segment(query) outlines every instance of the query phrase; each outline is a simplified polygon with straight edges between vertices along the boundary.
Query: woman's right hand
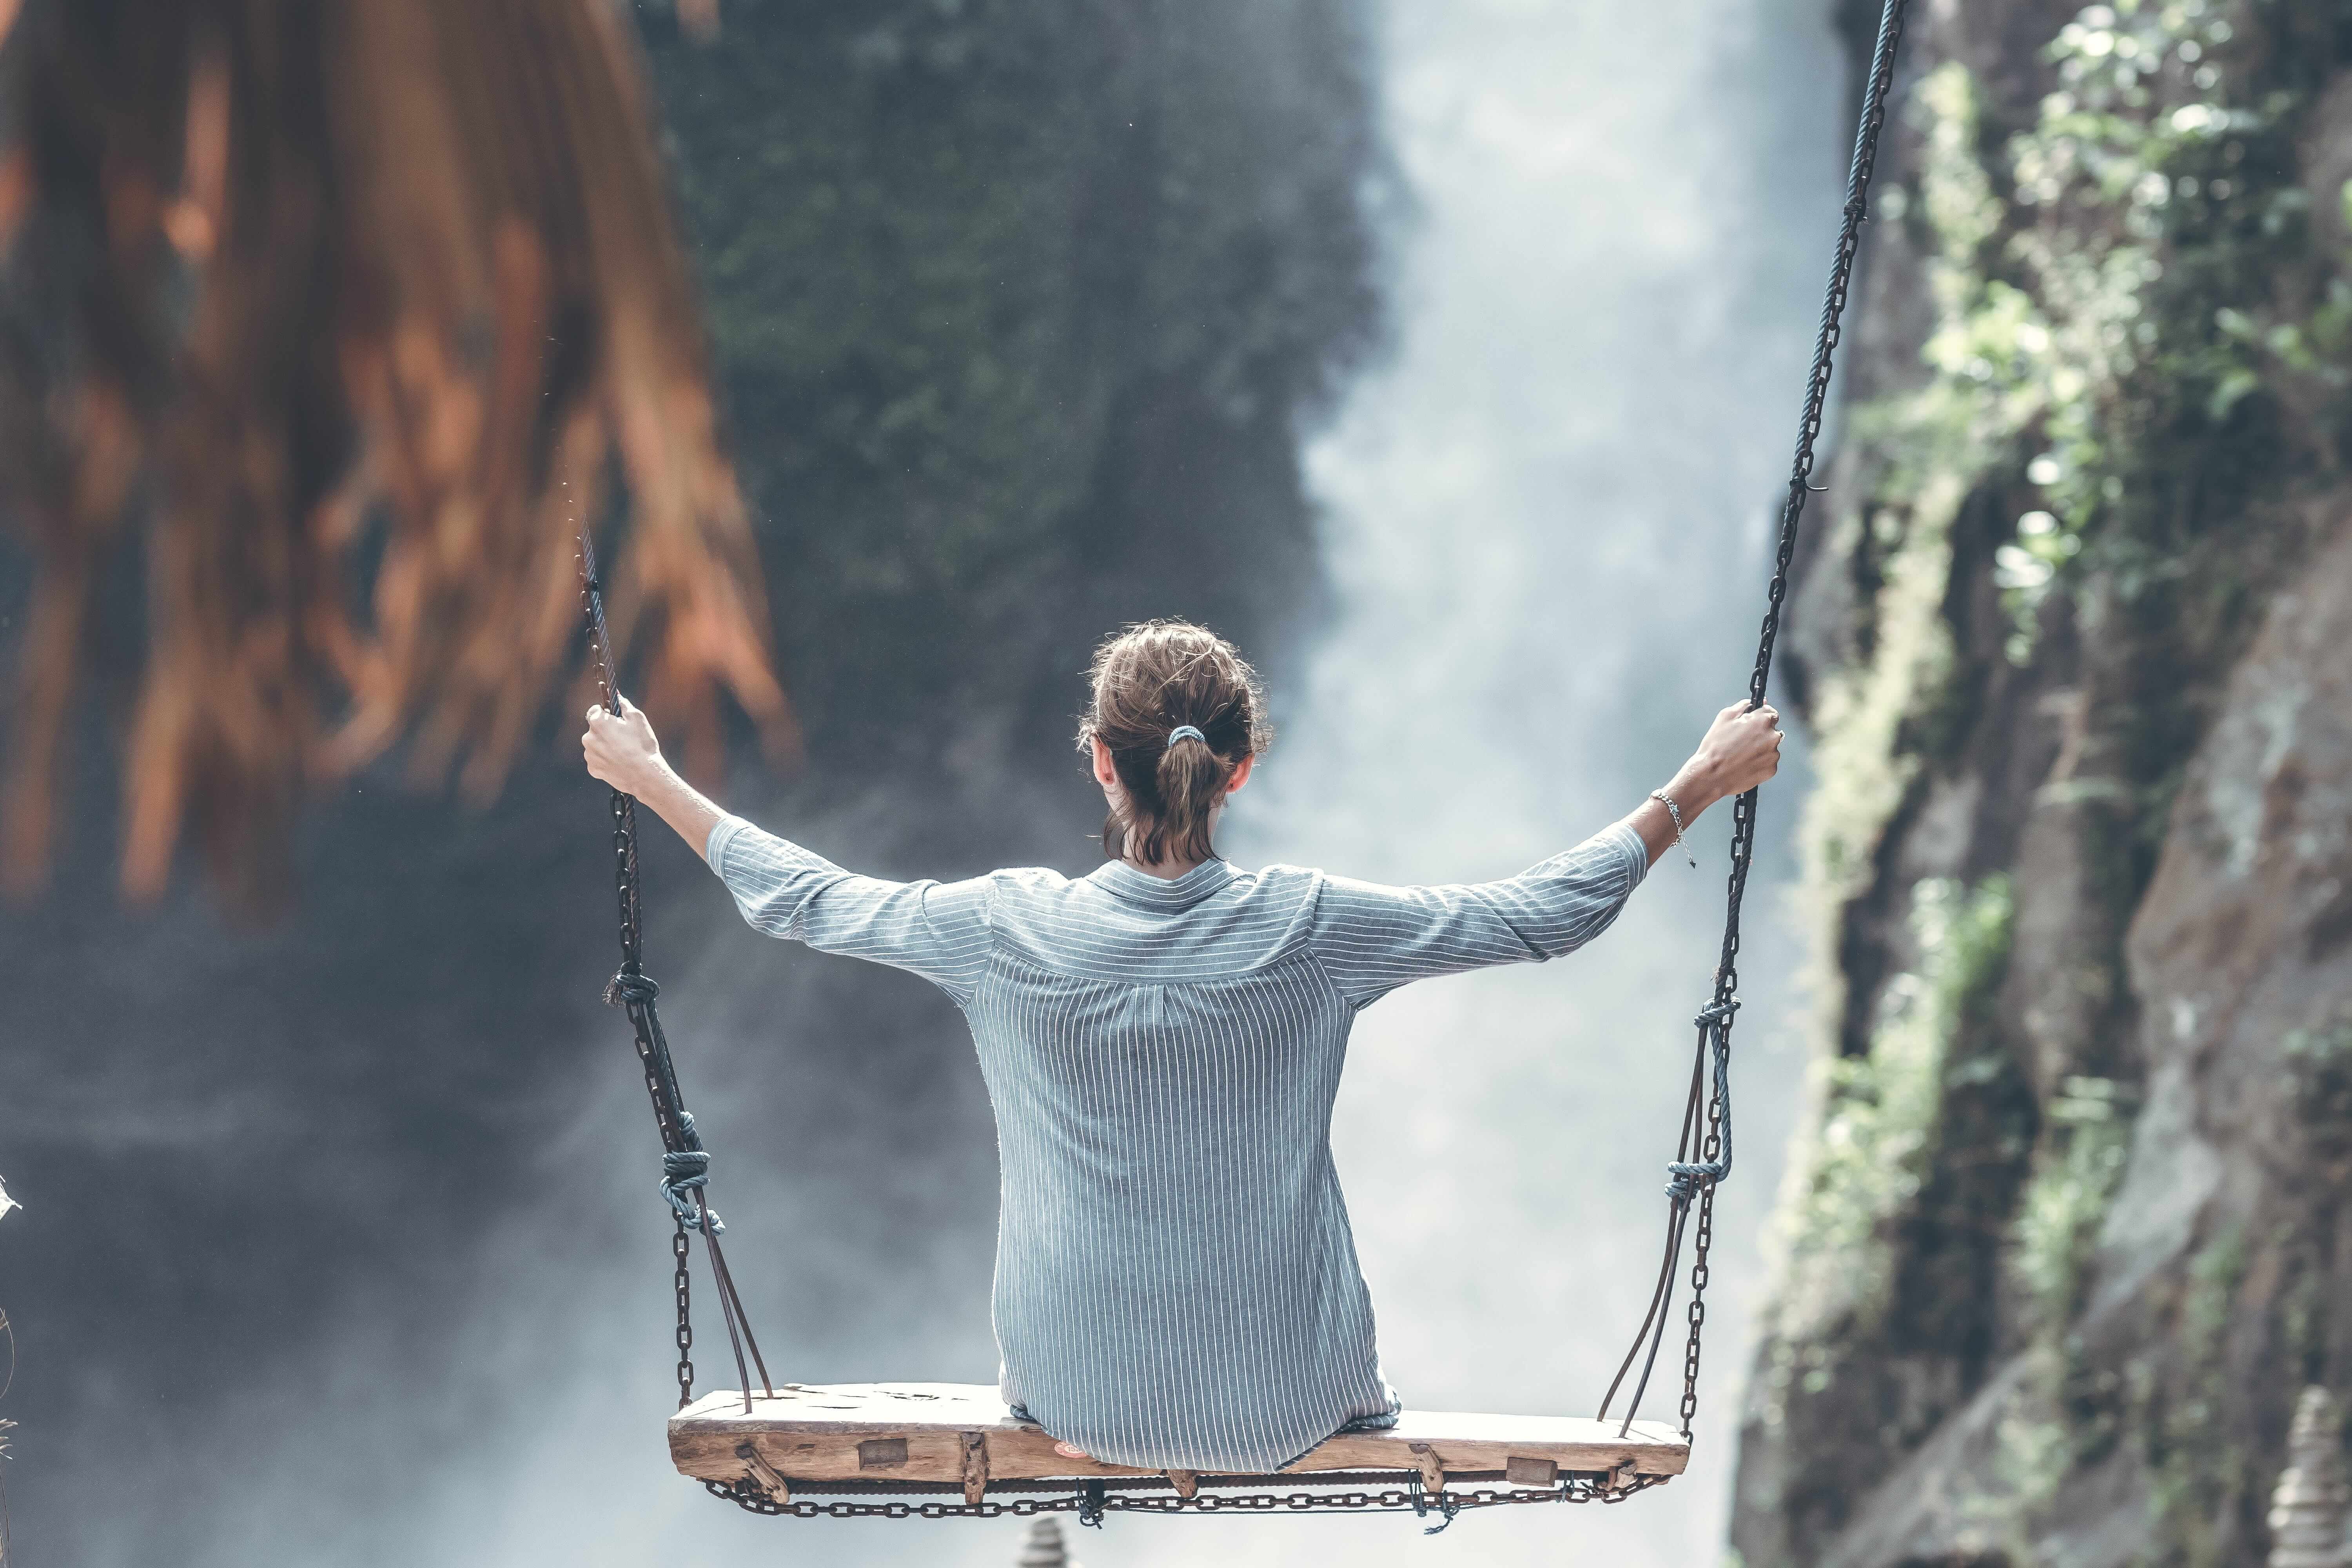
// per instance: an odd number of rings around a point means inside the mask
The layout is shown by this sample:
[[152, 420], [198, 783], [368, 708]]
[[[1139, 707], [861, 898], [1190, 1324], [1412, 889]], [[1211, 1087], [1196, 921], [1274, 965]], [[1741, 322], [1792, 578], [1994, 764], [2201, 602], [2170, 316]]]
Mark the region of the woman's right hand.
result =
[[1784, 734], [1779, 728], [1779, 711], [1768, 704], [1750, 710], [1745, 700], [1728, 706], [1717, 714], [1681, 775], [1706, 803], [1746, 793], [1776, 774]]
[[667, 769], [654, 731], [646, 716], [624, 697], [617, 716], [600, 706], [588, 709], [582, 741], [584, 763], [590, 774], [624, 793], [644, 799]]

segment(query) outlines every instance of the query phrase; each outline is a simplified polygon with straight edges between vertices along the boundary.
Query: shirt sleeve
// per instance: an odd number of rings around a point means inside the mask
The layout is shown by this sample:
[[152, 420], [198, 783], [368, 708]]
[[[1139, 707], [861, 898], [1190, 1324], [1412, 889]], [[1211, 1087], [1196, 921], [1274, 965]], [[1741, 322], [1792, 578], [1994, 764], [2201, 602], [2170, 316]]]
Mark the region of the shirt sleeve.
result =
[[945, 884], [931, 880], [896, 882], [850, 873], [803, 847], [734, 816], [725, 816], [712, 828], [705, 858], [727, 886], [748, 924], [771, 935], [800, 941], [816, 950], [861, 958], [911, 971], [940, 985], [961, 1006], [970, 1004], [987, 968], [992, 945], [988, 878]]
[[1424, 887], [1391, 887], [1335, 877], [1326, 878], [1318, 897], [1309, 944], [1347, 1002], [1359, 1008], [1412, 981], [1496, 964], [1549, 960], [1574, 951], [1607, 929], [1648, 869], [1648, 851], [1638, 834], [1622, 823], [1513, 878], [1484, 883]]

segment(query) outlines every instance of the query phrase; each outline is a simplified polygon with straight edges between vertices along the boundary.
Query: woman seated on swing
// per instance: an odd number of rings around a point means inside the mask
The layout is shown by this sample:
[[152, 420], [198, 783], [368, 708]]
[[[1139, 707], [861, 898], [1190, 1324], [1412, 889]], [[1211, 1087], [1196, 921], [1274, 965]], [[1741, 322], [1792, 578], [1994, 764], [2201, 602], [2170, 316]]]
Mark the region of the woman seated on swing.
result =
[[718, 808], [670, 771], [642, 713], [591, 711], [583, 743], [590, 773], [650, 806], [701, 852], [757, 930], [923, 974], [966, 1014], [996, 1118], [1003, 1187], [992, 1314], [1005, 1403], [1056, 1436], [1066, 1456], [1147, 1468], [1265, 1474], [1298, 1459], [1341, 1428], [1391, 1426], [1401, 1406], [1383, 1373], [1328, 1134], [1350, 1026], [1359, 1010], [1413, 979], [1570, 953], [1604, 931], [1651, 864], [1712, 804], [1772, 776], [1781, 739], [1773, 709], [1726, 708], [1674, 780], [1613, 826], [1509, 879], [1462, 886], [1386, 887], [1289, 866], [1238, 870], [1213, 848], [1218, 817], [1272, 739], [1256, 676], [1227, 642], [1195, 625], [1156, 623], [1131, 627], [1099, 648], [1079, 742], [1106, 796], [1105, 865], [1076, 881], [1047, 869], [1009, 869], [956, 883], [887, 881], [851, 873]]

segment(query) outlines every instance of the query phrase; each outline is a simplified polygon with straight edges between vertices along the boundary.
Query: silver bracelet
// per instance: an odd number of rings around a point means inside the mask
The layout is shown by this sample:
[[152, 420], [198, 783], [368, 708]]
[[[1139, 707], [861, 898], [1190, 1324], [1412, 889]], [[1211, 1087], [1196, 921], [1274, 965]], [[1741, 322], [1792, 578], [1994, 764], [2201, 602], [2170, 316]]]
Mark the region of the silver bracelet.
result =
[[1684, 826], [1679, 809], [1675, 802], [1663, 791], [1653, 791], [1650, 797], [1663, 804], [1668, 811], [1675, 826], [1674, 843], [1676, 847], [1683, 847], [1691, 867], [1696, 868], [1698, 863], [1684, 838]]

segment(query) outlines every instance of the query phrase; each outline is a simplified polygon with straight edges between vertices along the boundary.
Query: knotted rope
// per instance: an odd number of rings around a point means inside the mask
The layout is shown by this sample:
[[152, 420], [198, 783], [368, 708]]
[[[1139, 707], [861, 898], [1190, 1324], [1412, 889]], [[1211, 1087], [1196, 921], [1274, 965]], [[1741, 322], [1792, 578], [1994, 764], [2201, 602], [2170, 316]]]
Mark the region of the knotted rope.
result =
[[714, 1210], [698, 1200], [707, 1183], [712, 1156], [701, 1146], [691, 1112], [682, 1113], [682, 1135], [689, 1146], [665, 1152], [663, 1158], [664, 1179], [660, 1186], [667, 1202], [681, 1222], [690, 1229], [702, 1230], [707, 1217], [709, 1235], [724, 1234], [725, 1227]]

